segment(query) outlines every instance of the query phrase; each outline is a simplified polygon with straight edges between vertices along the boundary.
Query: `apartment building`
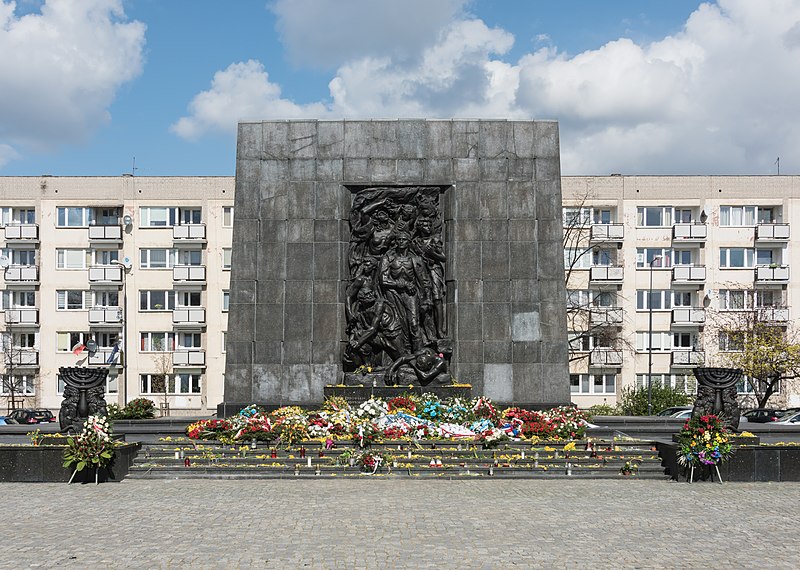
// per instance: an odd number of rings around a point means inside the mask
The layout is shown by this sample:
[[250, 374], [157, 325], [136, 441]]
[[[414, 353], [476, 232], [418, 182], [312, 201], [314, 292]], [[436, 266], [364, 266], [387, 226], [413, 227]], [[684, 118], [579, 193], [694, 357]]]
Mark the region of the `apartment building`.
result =
[[108, 403], [122, 403], [145, 396], [173, 414], [210, 414], [222, 399], [233, 216], [234, 181], [232, 177], [40, 177], [0, 177], [0, 238], [4, 240], [0, 254], [2, 301], [3, 384], [0, 404], [5, 410], [10, 404], [12, 390], [16, 406], [60, 408], [63, 389], [58, 368], [72, 366], [110, 366], [106, 389]]
[[[646, 386], [651, 370], [653, 384], [667, 384], [688, 392], [696, 391], [692, 367], [722, 365], [724, 352], [738, 349], [717, 325], [754, 309], [773, 326], [791, 329], [800, 303], [800, 289], [791, 275], [800, 269], [800, 253], [792, 242], [800, 223], [800, 176], [619, 176], [600, 177], [562, 177], [565, 236], [565, 263], [571, 331], [571, 388], [573, 401], [581, 407], [615, 402], [626, 385]], [[800, 405], [795, 385], [784, 385], [773, 402], [786, 405]], [[753, 391], [745, 381], [738, 388], [743, 396]]]

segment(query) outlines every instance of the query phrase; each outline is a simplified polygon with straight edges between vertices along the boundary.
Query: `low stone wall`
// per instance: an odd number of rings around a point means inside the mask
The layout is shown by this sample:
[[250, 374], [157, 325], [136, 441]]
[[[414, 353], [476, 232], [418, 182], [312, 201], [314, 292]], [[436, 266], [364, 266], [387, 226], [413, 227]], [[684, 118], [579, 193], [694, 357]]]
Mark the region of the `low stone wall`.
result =
[[[31, 446], [16, 446], [0, 445], [0, 482], [68, 482], [72, 473], [70, 469], [63, 467], [64, 446], [49, 445]], [[141, 447], [141, 443], [127, 443], [117, 448], [114, 462], [108, 470], [103, 480], [119, 482], [127, 475], [136, 455]]]
[[[795, 482], [800, 481], [800, 445], [738, 446], [730, 459], [720, 464], [720, 474], [725, 482]], [[676, 480], [686, 480], [686, 475], [682, 466], [678, 465], [677, 458], [677, 445], [673, 443], [658, 443], [657, 447], [666, 473]]]

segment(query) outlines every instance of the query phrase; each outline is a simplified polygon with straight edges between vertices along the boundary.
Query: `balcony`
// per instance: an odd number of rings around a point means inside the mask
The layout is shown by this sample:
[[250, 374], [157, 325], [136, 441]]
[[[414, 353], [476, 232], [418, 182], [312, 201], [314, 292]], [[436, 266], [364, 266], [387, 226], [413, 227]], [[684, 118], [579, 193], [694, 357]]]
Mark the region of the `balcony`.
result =
[[37, 284], [39, 281], [38, 266], [18, 265], [13, 265], [6, 268], [5, 273], [5, 280], [7, 285], [20, 284], [30, 285]]
[[203, 265], [176, 265], [173, 269], [173, 281], [194, 284], [201, 284], [205, 283], [206, 277], [206, 267]]
[[113, 363], [118, 363], [120, 356], [119, 350], [114, 357], [114, 361], [110, 364], [108, 361], [115, 349], [108, 347], [98, 349], [94, 354], [88, 354], [87, 364], [94, 366], [109, 366]]
[[700, 284], [706, 281], [706, 270], [705, 266], [675, 266], [673, 269], [672, 280], [673, 284], [691, 284], [695, 283]]
[[37, 308], [27, 307], [25, 308], [13, 308], [5, 310], [5, 324], [10, 325], [38, 326], [38, 319], [39, 313]]
[[672, 308], [672, 324], [675, 326], [702, 326], [705, 322], [705, 308], [681, 307]]
[[187, 327], [191, 328], [205, 325], [206, 319], [205, 309], [201, 307], [184, 307], [174, 309], [173, 314], [173, 325], [178, 328], [183, 327]]
[[596, 325], [606, 325], [610, 326], [617, 325], [621, 325], [623, 320], [623, 309], [620, 307], [589, 307], [589, 319], [591, 324]]
[[17, 224], [15, 225], [7, 225], [5, 228], [5, 238], [6, 242], [24, 242], [28, 243], [37, 242], [39, 238], [38, 233], [38, 224]]
[[704, 242], [707, 237], [707, 226], [703, 223], [680, 223], [673, 225], [673, 240], [683, 242]]
[[624, 228], [623, 224], [591, 224], [590, 240], [594, 242], [601, 241], [623, 241], [624, 237]]
[[685, 350], [673, 350], [671, 354], [671, 365], [674, 367], [689, 367], [702, 366], [705, 362], [705, 354], [703, 351]]
[[194, 243], [203, 244], [206, 240], [206, 228], [205, 224], [195, 224], [191, 225], [183, 225], [173, 226], [173, 238], [174, 242], [179, 243], [182, 247], [187, 245], [187, 243]]
[[590, 269], [590, 282], [613, 283], [622, 283], [624, 276], [624, 268], [620, 266], [592, 266]]
[[88, 276], [90, 285], [95, 284], [116, 284], [121, 285], [123, 277], [122, 274], [122, 267], [116, 265], [114, 266], [100, 266], [90, 267], [88, 271]]
[[88, 227], [88, 237], [90, 242], [122, 242], [122, 227], [119, 225], [94, 225]]
[[783, 283], [789, 281], [789, 267], [784, 265], [780, 266], [757, 266], [755, 269], [755, 283]]
[[590, 365], [600, 367], [621, 367], [623, 359], [622, 351], [617, 349], [603, 348], [595, 348], [590, 353]]
[[173, 367], [205, 367], [205, 351], [199, 350], [178, 350], [173, 353]]
[[10, 358], [8, 357], [12, 366], [16, 368], [36, 368], [39, 366], [38, 351], [33, 349], [22, 349], [14, 347], [10, 352]]
[[783, 223], [771, 223], [769, 224], [757, 224], [755, 231], [755, 240], [758, 242], [779, 242], [788, 241], [790, 237], [790, 233], [789, 224]]
[[767, 307], [757, 309], [759, 314], [759, 320], [766, 322], [777, 323], [785, 323], [789, 321], [789, 308]]
[[98, 307], [94, 308], [90, 308], [88, 313], [89, 323], [93, 325], [112, 325], [119, 326], [122, 321], [122, 310], [118, 307]]

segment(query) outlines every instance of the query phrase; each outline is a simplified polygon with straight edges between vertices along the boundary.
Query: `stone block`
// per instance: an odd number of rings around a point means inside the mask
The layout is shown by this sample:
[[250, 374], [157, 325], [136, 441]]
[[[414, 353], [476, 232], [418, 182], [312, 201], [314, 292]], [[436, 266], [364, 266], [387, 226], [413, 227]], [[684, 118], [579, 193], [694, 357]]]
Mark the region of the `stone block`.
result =
[[508, 177], [508, 158], [480, 158], [480, 177], [481, 181], [507, 182]]
[[[235, 202], [236, 216], [237, 220], [252, 219], [258, 219], [260, 211], [260, 193], [257, 189], [259, 181], [247, 182], [238, 179], [235, 183]], [[234, 228], [234, 234], [236, 234], [236, 229]]]
[[285, 365], [304, 364], [304, 363], [309, 364], [311, 363], [312, 348], [310, 340], [307, 339], [303, 340], [288, 340], [283, 343], [283, 359], [282, 363]]
[[488, 280], [483, 282], [483, 301], [487, 303], [510, 303], [511, 299], [511, 284], [509, 280], [494, 281]]
[[343, 159], [318, 159], [316, 163], [316, 181], [321, 182], [342, 181], [344, 176]]
[[[346, 159], [353, 158], [369, 158], [372, 154], [372, 139], [371, 135], [372, 131], [371, 126], [369, 121], [357, 120], [352, 121], [344, 121], [344, 156]], [[344, 166], [347, 168], [347, 161]]]
[[324, 398], [323, 386], [330, 386], [338, 384], [338, 375], [339, 367], [334, 364], [316, 364], [312, 366], [312, 378], [313, 376], [312, 392], [319, 402]]
[[[256, 342], [261, 342], [275, 340], [279, 341], [284, 339], [284, 305], [280, 304], [257, 304], [254, 311], [255, 319], [255, 333], [253, 337]], [[230, 317], [234, 315], [234, 311], [230, 311], [228, 324], [229, 330], [245, 331], [247, 329], [243, 327], [243, 323], [235, 322], [231, 322]], [[237, 331], [237, 335], [243, 333]]]
[[541, 364], [528, 363], [524, 364], [513, 363], [512, 368], [514, 379], [514, 401], [525, 403], [532, 402], [545, 402], [543, 390], [543, 385], [546, 381], [542, 374], [542, 368]]
[[370, 122], [370, 136], [368, 153], [365, 156], [377, 158], [385, 158], [396, 159], [398, 156], [398, 142], [397, 137], [398, 121], [392, 120], [374, 120]]
[[242, 363], [249, 363], [253, 362], [253, 347], [254, 343], [250, 340], [244, 341], [233, 341], [229, 340], [226, 345], [226, 357], [231, 359], [232, 361]]
[[[262, 137], [262, 127], [261, 123], [239, 123], [237, 135], [237, 166], [240, 161], [251, 159], [258, 160], [261, 158]], [[237, 171], [237, 177], [240, 172]]]
[[317, 393], [321, 391], [321, 387], [315, 390], [312, 372], [311, 364], [294, 364], [284, 367], [284, 379], [285, 385], [284, 396], [287, 403], [297, 403], [309, 401], [313, 401], [311, 397], [316, 397]]
[[[282, 360], [282, 342], [278, 340], [251, 343], [253, 355], [252, 359], [253, 365], [268, 364], [281, 364]], [[229, 354], [227, 358], [231, 358]]]
[[508, 237], [509, 241], [534, 242], [536, 241], [538, 228], [536, 220], [532, 219], [510, 219], [508, 222]]
[[478, 152], [479, 146], [479, 128], [478, 121], [453, 121], [452, 126], [452, 145], [453, 151], [452, 156], [455, 158], [477, 158], [480, 156]]
[[326, 280], [339, 279], [340, 263], [339, 251], [340, 245], [338, 242], [332, 243], [314, 243], [313, 264], [313, 278]]
[[[265, 279], [258, 280], [257, 287], [257, 298], [256, 300], [258, 304], [276, 305], [284, 303], [285, 298], [285, 281], [281, 279]], [[231, 301], [233, 304], [233, 299], [235, 292], [235, 288], [232, 292], [232, 297]]]
[[535, 173], [535, 162], [533, 159], [525, 158], [510, 158], [508, 161], [508, 169], [507, 173], [509, 182], [524, 182], [529, 183], [533, 181]]
[[511, 308], [509, 303], [486, 303], [484, 300], [483, 313], [483, 330], [482, 337], [484, 341], [493, 340], [506, 340], [510, 338], [511, 334]]
[[314, 221], [314, 242], [337, 242], [341, 239], [340, 220], [322, 220], [318, 219]]
[[453, 266], [453, 276], [460, 281], [464, 279], [475, 279], [481, 277], [481, 242], [462, 242], [454, 245], [453, 250], [454, 259]]
[[426, 156], [431, 159], [442, 159], [448, 162], [453, 157], [452, 132], [452, 121], [427, 121]]
[[317, 121], [290, 121], [288, 137], [289, 155], [294, 158], [312, 158], [316, 156], [317, 142]]
[[231, 282], [230, 297], [230, 303], [247, 304], [253, 304], [257, 302], [256, 300], [257, 282], [253, 279], [251, 280], [238, 280], [234, 282]]
[[480, 212], [481, 218], [498, 219], [509, 219], [507, 187], [505, 182], [481, 182], [480, 195], [481, 207]]
[[531, 278], [526, 279], [512, 279], [511, 282], [512, 302], [538, 302], [539, 298], [538, 291], [538, 286], [536, 280]]
[[[261, 243], [256, 253], [257, 257], [257, 267], [256, 265], [257, 279], [260, 281], [264, 279], [286, 279], [286, 259], [285, 254], [286, 246], [278, 242]], [[243, 250], [245, 248], [240, 248], [237, 253]], [[237, 267], [234, 271], [238, 271]]]
[[286, 242], [291, 243], [312, 243], [314, 240], [314, 219], [304, 218], [306, 219], [291, 219], [285, 222], [287, 230]]
[[401, 159], [396, 161], [396, 180], [398, 183], [423, 184], [425, 180], [425, 161], [421, 159]]
[[483, 241], [489, 241], [508, 242], [508, 220], [504, 219], [493, 219], [485, 218], [479, 222], [480, 234], [479, 238]]
[[[538, 220], [557, 220], [561, 221], [562, 206], [561, 201], [559, 196], [552, 193], [537, 192], [536, 207], [536, 216]], [[538, 189], [546, 185], [545, 183], [537, 183], [536, 187]]]
[[[560, 241], [555, 241], [547, 242], [539, 241], [538, 245], [536, 265], [538, 275], [550, 275], [557, 274], [564, 271], [564, 260], [563, 245], [559, 247]], [[546, 222], [538, 224], [540, 228], [550, 223]]]
[[308, 303], [302, 304], [301, 303], [293, 304], [286, 303], [284, 306], [284, 316], [285, 320], [284, 333], [284, 341], [303, 340], [311, 341], [312, 329], [312, 304]]
[[758, 449], [755, 455], [755, 481], [759, 482], [776, 481], [780, 480], [780, 450], [770, 450]]
[[245, 241], [254, 241], [250, 238], [253, 236], [259, 238], [259, 241], [266, 242], [285, 242], [287, 238], [287, 222], [283, 219], [262, 219], [260, 222], [258, 231], [253, 231], [251, 235]]
[[560, 170], [560, 160], [557, 158], [535, 158], [534, 170], [535, 172], [534, 176], [537, 182], [540, 181], [549, 181], [560, 182], [561, 171]]
[[452, 234], [449, 238], [448, 243], [471, 242], [476, 242], [482, 239], [482, 228], [483, 224], [480, 220], [467, 219], [463, 220], [455, 220], [448, 225], [448, 229], [452, 229]]
[[397, 158], [425, 158], [428, 154], [427, 136], [428, 130], [428, 126], [425, 120], [403, 120], [396, 123], [396, 138], [397, 142], [396, 151]]
[[341, 159], [344, 155], [344, 121], [318, 122], [317, 131], [317, 145], [316, 154], [318, 158], [329, 159]]
[[312, 302], [312, 287], [313, 281], [309, 280], [287, 280], [285, 289], [286, 303], [308, 303]]
[[509, 181], [506, 186], [508, 197], [507, 199], [508, 205], [509, 218], [516, 219], [530, 220], [536, 217], [536, 197], [534, 184], [527, 182], [515, 182]]
[[316, 172], [317, 161], [314, 159], [303, 159], [291, 159], [289, 162], [289, 177], [291, 181], [313, 181], [317, 179]]
[[[269, 198], [262, 198], [259, 203], [259, 215], [261, 219], [275, 219], [284, 220], [288, 218], [288, 201], [287, 196], [284, 192], [283, 194], [275, 195]], [[279, 183], [282, 188], [282, 193], [288, 187], [288, 183]]]
[[510, 277], [513, 279], [532, 279], [537, 277], [537, 250], [534, 242], [509, 242], [510, 262]]
[[353, 183], [358, 182], [364, 183], [370, 181], [369, 172], [369, 158], [345, 158], [343, 169], [345, 182]]
[[530, 311], [532, 312], [512, 312], [512, 340], [516, 342], [519, 341], [538, 341], [542, 339], [542, 334], [540, 317], [538, 312]]
[[319, 363], [335, 365], [341, 361], [338, 341], [323, 340], [321, 341], [312, 341], [312, 363]]
[[289, 135], [289, 126], [288, 122], [278, 121], [266, 121], [262, 123], [262, 157], [269, 159], [284, 159], [288, 158], [290, 154]]
[[473, 389], [473, 394], [485, 394], [484, 387], [484, 363], [456, 363], [452, 373], [459, 383], [464, 383], [471, 384]]
[[313, 182], [293, 182], [290, 187], [287, 197], [288, 203], [288, 215], [289, 219], [305, 219], [314, 218], [315, 208], [315, 188]]
[[254, 375], [252, 366], [249, 362], [246, 364], [234, 364], [229, 358], [226, 363], [225, 388], [225, 396], [228, 401], [237, 401], [241, 402], [248, 401], [253, 401]]
[[340, 207], [341, 201], [341, 193], [346, 192], [349, 199], [349, 193], [341, 187], [340, 183], [336, 182], [317, 182], [315, 189], [315, 205], [316, 219], [321, 221], [338, 220], [345, 218]]
[[457, 332], [457, 337], [459, 341], [466, 340], [482, 340], [482, 304], [478, 303], [466, 303], [462, 302], [456, 306], [458, 327]]
[[567, 362], [569, 357], [567, 343], [565, 342], [541, 342], [541, 363], [551, 363], [555, 364]]
[[510, 272], [509, 261], [509, 242], [482, 242], [481, 255], [481, 274], [484, 280], [500, 280], [509, 279]]
[[337, 303], [339, 300], [338, 294], [339, 280], [328, 280], [316, 279], [313, 283], [313, 303]]
[[541, 361], [541, 343], [534, 341], [514, 341], [512, 349], [512, 363], [537, 363]]
[[566, 362], [558, 363], [545, 363], [538, 365], [541, 369], [542, 397], [541, 401], [556, 404], [567, 404], [571, 401], [571, 397]]
[[424, 182], [427, 184], [451, 184], [454, 178], [453, 169], [453, 159], [430, 159], [425, 161], [424, 174]]
[[369, 180], [373, 183], [379, 184], [383, 183], [388, 184], [392, 184], [396, 182], [397, 178], [397, 164], [395, 159], [376, 159], [370, 159], [368, 165], [368, 172]]
[[314, 244], [310, 243], [287, 243], [285, 248], [286, 254], [286, 279], [304, 280], [313, 279], [313, 260], [314, 262], [313, 252]]
[[272, 188], [282, 188], [283, 186], [277, 183], [288, 182], [290, 179], [289, 159], [276, 159], [272, 160], [262, 161], [261, 166], [260, 180], [267, 185], [262, 188], [261, 199], [273, 197], [278, 194]]
[[795, 482], [800, 481], [800, 449], [794, 448], [796, 449], [780, 449], [780, 482], [790, 481]]
[[483, 342], [478, 340], [460, 340], [455, 344], [455, 348], [453, 357], [454, 361], [465, 363], [483, 363]]
[[507, 341], [486, 340], [483, 344], [483, 360], [486, 364], [495, 363], [507, 364], [512, 362], [512, 344]]
[[495, 401], [500, 402], [510, 402], [514, 400], [514, 381], [512, 364], [506, 363], [502, 364], [485, 364], [483, 378], [483, 394]]
[[480, 181], [481, 175], [480, 160], [476, 158], [457, 158], [453, 160], [453, 172], [455, 179], [460, 182], [471, 181]]
[[504, 120], [483, 120], [479, 122], [479, 155], [483, 158], [505, 157], [508, 153], [510, 132], [511, 130], [509, 122]]
[[236, 252], [235, 258], [237, 263], [232, 267], [232, 277], [238, 280], [251, 280], [257, 278], [257, 266], [259, 258], [260, 245], [256, 243], [241, 243], [235, 248]]
[[481, 207], [480, 184], [476, 182], [462, 182], [453, 191], [454, 210], [453, 215], [455, 219], [469, 219], [478, 220], [481, 216]]
[[326, 340], [333, 341], [338, 341], [340, 336], [340, 319], [344, 319], [343, 311], [343, 307], [336, 303], [330, 303], [326, 304], [313, 304], [312, 323], [313, 332], [312, 339], [314, 342]]
[[534, 135], [534, 157], [552, 158], [559, 159], [559, 138], [558, 123], [555, 121], [537, 121], [533, 123]]
[[[279, 364], [264, 364], [252, 366], [252, 392], [251, 396], [252, 400], [260, 402], [283, 402], [282, 391], [282, 366]], [[233, 401], [231, 397], [227, 393], [227, 385], [226, 387], [226, 399]], [[248, 399], [243, 399], [243, 401], [248, 401]]]
[[535, 137], [536, 137], [535, 123], [525, 121], [515, 122], [511, 122], [510, 137], [510, 151], [514, 156], [526, 159], [531, 159], [536, 156], [534, 148]]
[[483, 301], [483, 286], [484, 282], [478, 278], [471, 279], [460, 279], [457, 284], [456, 294], [459, 302], [466, 303], [479, 303]]

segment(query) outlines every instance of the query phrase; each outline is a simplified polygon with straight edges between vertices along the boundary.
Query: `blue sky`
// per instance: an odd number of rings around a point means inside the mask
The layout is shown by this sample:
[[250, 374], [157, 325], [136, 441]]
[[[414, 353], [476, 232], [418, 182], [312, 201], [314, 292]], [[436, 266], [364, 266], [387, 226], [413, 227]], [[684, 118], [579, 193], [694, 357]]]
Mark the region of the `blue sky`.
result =
[[132, 170], [134, 156], [138, 175], [234, 175], [236, 121], [287, 118], [387, 118], [392, 117], [558, 119], [561, 125], [562, 171], [566, 174], [772, 174], [779, 155], [782, 173], [798, 172], [800, 76], [800, 0], [720, 0], [713, 2], [678, 0], [238, 0], [231, 2], [199, 0], [0, 0], [0, 175], [118, 175]]

